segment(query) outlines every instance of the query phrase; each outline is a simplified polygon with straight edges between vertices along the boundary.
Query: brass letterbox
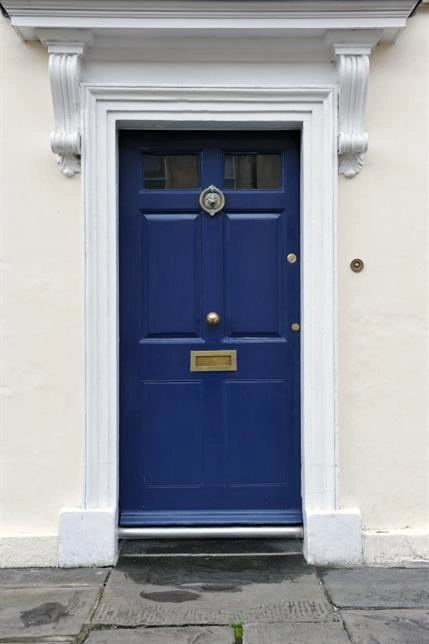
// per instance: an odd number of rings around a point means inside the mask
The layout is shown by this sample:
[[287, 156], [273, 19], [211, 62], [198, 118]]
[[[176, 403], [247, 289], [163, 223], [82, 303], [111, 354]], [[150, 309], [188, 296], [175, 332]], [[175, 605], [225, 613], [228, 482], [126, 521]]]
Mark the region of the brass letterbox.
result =
[[215, 351], [190, 351], [190, 372], [220, 372], [237, 371], [237, 350], [217, 350]]

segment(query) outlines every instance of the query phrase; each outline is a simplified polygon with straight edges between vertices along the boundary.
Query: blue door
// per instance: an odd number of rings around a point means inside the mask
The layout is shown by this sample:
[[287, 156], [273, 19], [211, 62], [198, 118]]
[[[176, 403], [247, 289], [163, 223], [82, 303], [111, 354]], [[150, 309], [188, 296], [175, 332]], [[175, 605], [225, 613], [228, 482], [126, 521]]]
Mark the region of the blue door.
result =
[[119, 223], [120, 289], [120, 522], [121, 526], [170, 525], [223, 525], [294, 524], [302, 521], [300, 485], [300, 308], [299, 215], [300, 137], [298, 132], [166, 132], [120, 131], [120, 219]]

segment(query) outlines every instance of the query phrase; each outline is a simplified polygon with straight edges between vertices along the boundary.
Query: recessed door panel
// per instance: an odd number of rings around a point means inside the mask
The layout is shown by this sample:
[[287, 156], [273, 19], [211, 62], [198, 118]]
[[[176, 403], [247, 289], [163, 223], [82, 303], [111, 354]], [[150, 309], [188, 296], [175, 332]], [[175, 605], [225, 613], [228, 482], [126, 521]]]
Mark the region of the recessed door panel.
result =
[[181, 485], [201, 485], [203, 478], [202, 386], [200, 382], [143, 382], [141, 388], [141, 408], [144, 410], [141, 423], [141, 458], [143, 463], [142, 474], [145, 486], [167, 487]]
[[[201, 292], [201, 242], [200, 221], [197, 215], [150, 215], [142, 214], [142, 245], [144, 252], [142, 257], [143, 267], [142, 273], [140, 302], [143, 325], [143, 337], [157, 338], [190, 337], [199, 335], [199, 315]], [[182, 288], [186, 283], [186, 293]]]
[[282, 267], [279, 262], [281, 216], [277, 214], [231, 214], [225, 216], [225, 282], [226, 310], [230, 335], [240, 337], [281, 336], [281, 318], [280, 309], [284, 293], [282, 287]]
[[[225, 443], [226, 481], [228, 485], [256, 487], [260, 486], [285, 485], [287, 468], [287, 434], [284, 430], [287, 422], [286, 413], [288, 398], [287, 383], [283, 381], [264, 381], [234, 381], [225, 383], [226, 438]], [[266, 489], [268, 496], [270, 490]]]

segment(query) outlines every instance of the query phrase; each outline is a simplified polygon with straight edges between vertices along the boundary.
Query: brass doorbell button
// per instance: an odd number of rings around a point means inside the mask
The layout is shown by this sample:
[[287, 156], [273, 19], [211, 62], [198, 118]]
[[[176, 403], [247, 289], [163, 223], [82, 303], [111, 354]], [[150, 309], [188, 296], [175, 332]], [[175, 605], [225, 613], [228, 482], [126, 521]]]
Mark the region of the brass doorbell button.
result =
[[351, 261], [350, 266], [350, 267], [353, 272], [358, 273], [362, 271], [364, 267], [364, 263], [362, 259], [358, 258], [356, 258]]

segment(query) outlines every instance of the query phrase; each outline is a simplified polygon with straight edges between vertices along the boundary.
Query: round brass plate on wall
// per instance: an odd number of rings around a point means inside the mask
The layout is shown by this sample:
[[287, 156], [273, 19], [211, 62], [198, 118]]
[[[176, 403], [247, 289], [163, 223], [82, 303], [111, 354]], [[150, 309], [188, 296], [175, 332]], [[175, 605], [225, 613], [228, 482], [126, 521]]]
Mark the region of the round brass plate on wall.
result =
[[350, 267], [353, 272], [358, 273], [362, 271], [364, 267], [364, 263], [362, 259], [358, 258], [356, 258], [351, 261], [350, 266]]

